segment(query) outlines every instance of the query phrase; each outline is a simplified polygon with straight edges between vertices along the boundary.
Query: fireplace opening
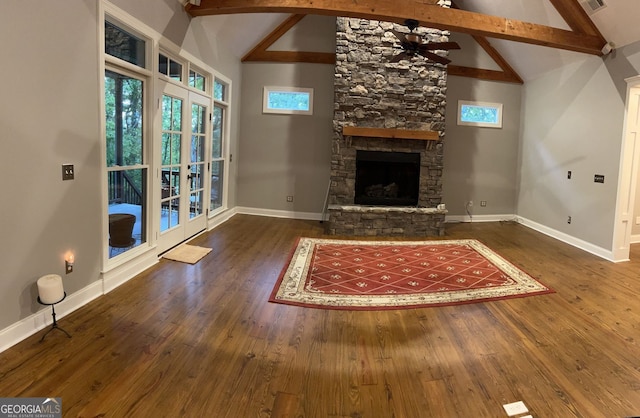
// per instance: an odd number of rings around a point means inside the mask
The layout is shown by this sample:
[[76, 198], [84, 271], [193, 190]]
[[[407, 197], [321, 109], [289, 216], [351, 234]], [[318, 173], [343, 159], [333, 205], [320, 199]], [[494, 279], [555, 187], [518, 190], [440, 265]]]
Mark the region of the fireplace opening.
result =
[[419, 194], [420, 162], [420, 153], [389, 152], [357, 150], [356, 157], [355, 195], [354, 203], [362, 205], [403, 206], [417, 206]]

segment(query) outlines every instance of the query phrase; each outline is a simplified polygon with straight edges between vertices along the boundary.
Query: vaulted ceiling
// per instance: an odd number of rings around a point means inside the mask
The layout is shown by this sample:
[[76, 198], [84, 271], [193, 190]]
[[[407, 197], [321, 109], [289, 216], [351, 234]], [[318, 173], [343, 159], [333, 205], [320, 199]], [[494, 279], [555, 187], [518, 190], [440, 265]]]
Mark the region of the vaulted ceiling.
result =
[[[416, 19], [423, 26], [452, 31], [452, 39], [464, 44], [473, 44], [480, 47], [493, 63], [493, 68], [479, 68], [464, 51], [453, 51], [449, 57], [453, 60], [448, 69], [452, 74], [504, 81], [519, 82], [518, 73], [526, 80], [555, 66], [589, 55], [602, 55], [602, 48], [612, 43], [618, 46], [640, 40], [640, 26], [627, 16], [640, 16], [640, 6], [636, 0], [606, 0], [606, 6], [589, 17], [580, 3], [588, 0], [461, 0], [454, 0], [454, 7], [450, 9], [439, 7], [436, 0], [360, 0], [356, 2], [337, 2], [332, 0], [233, 0], [201, 0], [199, 7], [188, 3], [184, 8], [193, 16], [244, 15], [246, 19], [234, 17], [234, 21], [256, 22], [256, 16], [269, 16], [272, 23], [274, 15], [281, 22], [281, 26], [273, 25], [266, 35], [253, 24], [245, 25], [243, 34], [256, 34], [248, 52], [270, 37], [281, 36], [286, 26], [303, 15], [348, 16], [403, 23], [408, 18]], [[619, 22], [627, 22], [627, 28], [621, 28]], [[299, 15], [287, 18], [287, 14]]]

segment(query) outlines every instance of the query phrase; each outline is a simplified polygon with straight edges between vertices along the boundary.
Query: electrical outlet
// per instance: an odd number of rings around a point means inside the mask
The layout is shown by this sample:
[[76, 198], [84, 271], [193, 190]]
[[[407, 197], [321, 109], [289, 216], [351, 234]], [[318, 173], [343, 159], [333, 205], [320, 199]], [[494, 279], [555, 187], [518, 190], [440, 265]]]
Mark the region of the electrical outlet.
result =
[[571, 224], [572, 220], [571, 216], [568, 216], [567, 223], [570, 224]]
[[487, 205], [487, 201], [483, 200], [480, 202], [480, 206], [482, 207], [486, 207]]
[[293, 202], [293, 196], [287, 196], [286, 199], [287, 202]]

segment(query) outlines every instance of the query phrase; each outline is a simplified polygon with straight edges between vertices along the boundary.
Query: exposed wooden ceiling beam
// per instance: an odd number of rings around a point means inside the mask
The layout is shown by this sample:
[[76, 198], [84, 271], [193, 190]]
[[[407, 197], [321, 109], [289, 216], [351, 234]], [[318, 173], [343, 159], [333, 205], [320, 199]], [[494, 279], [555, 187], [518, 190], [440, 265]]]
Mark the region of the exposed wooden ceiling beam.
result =
[[547, 26], [494, 16], [426, 4], [418, 0], [365, 0], [351, 1], [317, 0], [311, 2], [307, 0], [202, 0], [200, 7], [188, 4], [184, 7], [188, 13], [193, 16], [245, 13], [280, 13], [311, 14], [365, 18], [366, 19], [387, 21], [402, 24], [409, 18], [418, 20], [422, 26], [463, 33], [551, 47], [602, 56], [601, 49], [606, 43], [602, 37], [591, 34], [575, 32]]
[[449, 75], [463, 76], [493, 81], [499, 81], [522, 84], [524, 83], [522, 79], [506, 60], [502, 56], [490, 43], [485, 37], [477, 36], [473, 36], [474, 39], [494, 61], [500, 67], [502, 71], [475, 68], [448, 64], [447, 69]]
[[[289, 63], [298, 62], [328, 64], [335, 64], [335, 53], [310, 52], [298, 51], [269, 51], [268, 48], [272, 45], [289, 30], [307, 15], [298, 14], [290, 16], [262, 40], [242, 58], [241, 62], [284, 62]], [[447, 72], [451, 75], [475, 78], [492, 81], [498, 81], [523, 84], [523, 80], [485, 37], [474, 36], [475, 40], [500, 67], [502, 71], [481, 69], [449, 64]]]
[[577, 0], [549, 0], [558, 12], [574, 32], [582, 33], [596, 36], [602, 38], [603, 43], [607, 42], [586, 12], [578, 2]]
[[447, 67], [447, 71], [448, 75], [453, 76], [467, 77], [472, 78], [490, 81], [496, 81], [520, 84], [524, 84], [519, 78], [515, 78], [511, 75], [502, 71], [461, 66], [450, 64]]

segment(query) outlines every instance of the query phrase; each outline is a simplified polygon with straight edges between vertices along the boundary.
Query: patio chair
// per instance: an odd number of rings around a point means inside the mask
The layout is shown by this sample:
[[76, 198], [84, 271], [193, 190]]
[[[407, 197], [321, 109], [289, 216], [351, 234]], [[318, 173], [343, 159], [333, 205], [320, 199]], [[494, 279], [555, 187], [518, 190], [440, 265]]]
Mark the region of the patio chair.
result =
[[121, 213], [109, 214], [109, 244], [111, 248], [118, 248], [123, 249], [132, 247], [136, 241], [133, 235], [133, 230], [136, 220], [136, 216], [131, 214]]

